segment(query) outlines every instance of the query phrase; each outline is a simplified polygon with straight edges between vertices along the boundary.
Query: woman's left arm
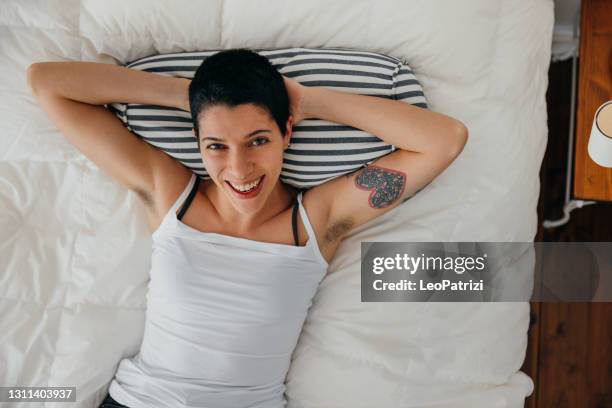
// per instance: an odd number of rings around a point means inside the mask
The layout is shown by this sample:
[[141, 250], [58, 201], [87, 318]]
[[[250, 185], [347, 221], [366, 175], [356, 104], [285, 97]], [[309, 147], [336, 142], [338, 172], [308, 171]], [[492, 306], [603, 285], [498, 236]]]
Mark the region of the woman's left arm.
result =
[[399, 101], [369, 96], [345, 93], [323, 88], [307, 88], [303, 107], [305, 116], [311, 116], [332, 122], [341, 123], [363, 130], [400, 149], [423, 153], [436, 153], [445, 152], [449, 149], [455, 152], [462, 149], [466, 141], [467, 129], [463, 123], [448, 116]]
[[346, 93], [319, 87], [306, 87], [289, 79], [288, 92], [294, 100], [299, 93], [299, 103], [292, 105], [292, 110], [299, 110], [295, 123], [304, 118], [317, 118], [351, 126], [367, 132], [400, 149], [416, 152], [429, 153], [457, 153], [463, 149], [467, 138], [467, 128], [462, 122], [449, 116], [418, 107], [404, 102], [376, 97]]
[[366, 131], [397, 147], [396, 151], [381, 157], [352, 173], [328, 181], [308, 191], [308, 200], [316, 201], [325, 215], [324, 245], [344, 238], [351, 230], [385, 213], [417, 193], [448, 167], [461, 152], [467, 140], [467, 129], [463, 123], [448, 116], [410, 105], [403, 102], [374, 97], [351, 94], [315, 87], [308, 88], [290, 80], [286, 80], [294, 122], [313, 117], [347, 125]]

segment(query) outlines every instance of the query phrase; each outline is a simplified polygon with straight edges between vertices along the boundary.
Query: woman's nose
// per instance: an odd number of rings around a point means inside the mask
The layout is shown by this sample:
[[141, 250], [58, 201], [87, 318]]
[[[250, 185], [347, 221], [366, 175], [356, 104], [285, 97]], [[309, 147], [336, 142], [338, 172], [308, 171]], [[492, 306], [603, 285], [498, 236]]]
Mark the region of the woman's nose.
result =
[[232, 172], [235, 177], [240, 180], [246, 180], [249, 176], [251, 172], [251, 167], [250, 160], [247, 154], [243, 152], [235, 152], [230, 155], [230, 164]]

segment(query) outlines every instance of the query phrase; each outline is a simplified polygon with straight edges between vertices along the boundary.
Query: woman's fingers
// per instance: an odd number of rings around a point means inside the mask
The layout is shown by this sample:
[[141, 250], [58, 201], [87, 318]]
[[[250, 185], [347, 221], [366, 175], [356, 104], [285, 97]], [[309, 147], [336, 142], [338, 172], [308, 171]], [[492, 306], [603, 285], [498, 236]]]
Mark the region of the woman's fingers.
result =
[[294, 118], [294, 123], [301, 121], [304, 117], [302, 108], [302, 104], [304, 93], [304, 86], [293, 80], [284, 76], [283, 76], [289, 99], [289, 105], [290, 111]]

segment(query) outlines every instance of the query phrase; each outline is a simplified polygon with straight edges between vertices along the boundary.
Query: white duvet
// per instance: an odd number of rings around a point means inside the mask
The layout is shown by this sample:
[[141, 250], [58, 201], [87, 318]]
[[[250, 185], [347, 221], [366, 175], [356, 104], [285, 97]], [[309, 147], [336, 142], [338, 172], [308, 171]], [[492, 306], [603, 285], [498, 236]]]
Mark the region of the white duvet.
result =
[[545, 100], [553, 24], [553, 0], [338, 0], [334, 1], [160, 0], [3, 0], [0, 13], [0, 386], [77, 386], [77, 407], [98, 406], [121, 358], [137, 353], [142, 336], [151, 244], [138, 198], [102, 173], [64, 139], [35, 102], [27, 87], [25, 71], [30, 62], [49, 60], [79, 60], [123, 62], [155, 53], [229, 48], [344, 47], [380, 52], [406, 58], [422, 85], [431, 109], [457, 118], [468, 126], [470, 138], [461, 156], [427, 188], [401, 206], [353, 232], [342, 244], [316, 297], [296, 350], [287, 380], [288, 407], [522, 407], [534, 383], [519, 370], [525, 356], [529, 315], [528, 303], [360, 303], [360, 241], [532, 241], [536, 232], [539, 170], [546, 144], [547, 121]]

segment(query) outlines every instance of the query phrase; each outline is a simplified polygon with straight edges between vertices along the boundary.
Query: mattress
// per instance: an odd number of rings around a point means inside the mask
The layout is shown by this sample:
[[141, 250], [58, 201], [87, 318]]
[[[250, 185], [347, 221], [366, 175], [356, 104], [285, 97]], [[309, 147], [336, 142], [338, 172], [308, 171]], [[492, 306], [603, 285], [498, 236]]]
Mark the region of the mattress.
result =
[[421, 83], [431, 109], [459, 119], [469, 128], [469, 140], [459, 158], [416, 197], [353, 231], [342, 243], [314, 300], [290, 366], [286, 394], [289, 407], [522, 407], [534, 384], [520, 369], [526, 353], [529, 303], [361, 303], [360, 298], [360, 241], [533, 241], [536, 232], [540, 165], [545, 151], [547, 134], [546, 93], [554, 14], [552, 0], [436, 0], [323, 1], [163, 0], [33, 0], [28, 2], [5, 0], [0, 11], [0, 295], [0, 386], [77, 386], [77, 407], [95, 407], [103, 399], [120, 359], [136, 354], [142, 339], [151, 248], [143, 207], [136, 196], [105, 175], [64, 139], [35, 101], [26, 84], [26, 67], [33, 62], [49, 60], [86, 60], [118, 64], [156, 53], [233, 48], [340, 47], [379, 52], [406, 59]]

